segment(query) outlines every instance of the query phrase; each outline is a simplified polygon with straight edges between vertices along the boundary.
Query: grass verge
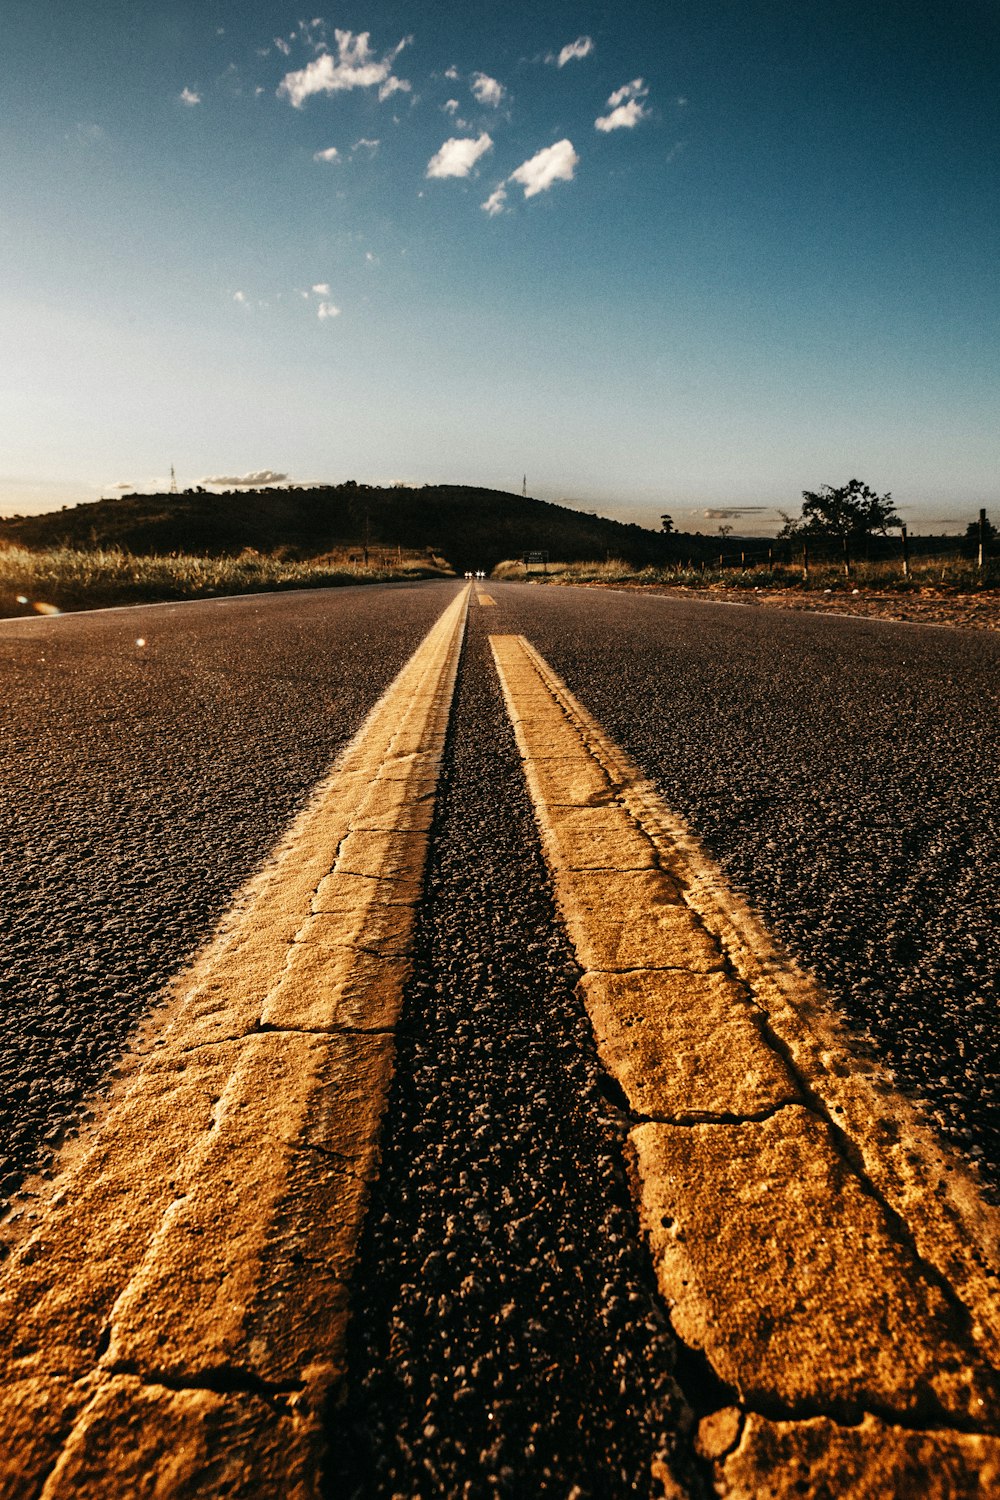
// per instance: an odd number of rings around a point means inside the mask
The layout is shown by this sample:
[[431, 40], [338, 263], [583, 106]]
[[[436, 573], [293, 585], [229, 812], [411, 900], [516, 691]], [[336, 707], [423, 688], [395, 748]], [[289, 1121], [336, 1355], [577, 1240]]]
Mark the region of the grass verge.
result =
[[119, 549], [76, 550], [68, 548], [35, 551], [17, 547], [0, 548], [0, 617], [44, 615], [122, 605], [175, 601], [276, 590], [328, 587], [445, 576], [451, 571], [439, 559], [405, 558], [390, 565], [368, 566], [331, 555], [308, 560], [287, 560], [248, 551], [234, 558], [178, 554], [167, 556], [134, 555]]
[[545, 572], [535, 564], [527, 575], [523, 562], [507, 561], [499, 564], [492, 575], [498, 579], [544, 581], [556, 583], [683, 587], [689, 589], [776, 589], [806, 592], [852, 592], [855, 588], [906, 593], [932, 589], [963, 594], [1000, 588], [1000, 559], [989, 559], [981, 572], [972, 560], [950, 557], [912, 558], [909, 577], [904, 577], [899, 561], [859, 562], [853, 565], [850, 577], [845, 577], [841, 563], [812, 562], [806, 579], [800, 566], [783, 564], [720, 568], [681, 565], [636, 569], [624, 561], [549, 563]]

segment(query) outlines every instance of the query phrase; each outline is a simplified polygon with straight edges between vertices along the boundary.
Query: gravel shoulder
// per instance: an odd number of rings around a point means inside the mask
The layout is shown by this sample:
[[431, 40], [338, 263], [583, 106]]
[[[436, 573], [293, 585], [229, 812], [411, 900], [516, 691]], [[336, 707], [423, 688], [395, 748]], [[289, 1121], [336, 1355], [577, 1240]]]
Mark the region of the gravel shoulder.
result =
[[765, 589], [713, 586], [704, 589], [620, 583], [606, 584], [595, 583], [577, 586], [621, 590], [643, 594], [653, 594], [696, 602], [731, 604], [766, 609], [796, 610], [808, 613], [837, 614], [884, 620], [996, 631], [1000, 629], [1000, 593], [992, 590], [963, 594], [922, 587], [909, 592], [841, 589], [825, 592], [790, 589]]

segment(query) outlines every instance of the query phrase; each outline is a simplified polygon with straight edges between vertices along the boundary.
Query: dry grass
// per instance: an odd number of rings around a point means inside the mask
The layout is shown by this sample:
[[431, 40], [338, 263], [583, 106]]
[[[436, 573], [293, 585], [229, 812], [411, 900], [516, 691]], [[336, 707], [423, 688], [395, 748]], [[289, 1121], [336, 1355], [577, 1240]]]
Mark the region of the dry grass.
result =
[[[858, 562], [847, 580], [839, 563], [815, 562], [810, 565], [808, 578], [804, 580], [801, 567], [781, 564], [740, 567], [692, 566], [648, 567], [638, 570], [621, 560], [598, 562], [550, 563], [545, 575], [539, 566], [533, 566], [529, 576], [537, 582], [546, 577], [552, 582], [581, 584], [592, 583], [637, 586], [677, 586], [696, 589], [790, 589], [806, 592], [851, 592], [854, 588], [906, 592], [933, 589], [962, 594], [1000, 587], [1000, 559], [990, 559], [982, 573], [973, 561], [952, 557], [911, 558], [909, 578], [904, 578], [900, 561]], [[494, 570], [494, 578], [525, 579], [524, 563], [506, 560]]]
[[208, 557], [195, 555], [143, 556], [116, 549], [75, 550], [67, 548], [37, 551], [11, 546], [0, 550], [0, 617], [50, 614], [119, 605], [161, 602], [296, 588], [313, 588], [408, 579], [444, 574], [446, 567], [425, 558], [407, 558], [365, 566], [334, 555], [306, 561], [281, 559], [248, 551], [237, 557]]

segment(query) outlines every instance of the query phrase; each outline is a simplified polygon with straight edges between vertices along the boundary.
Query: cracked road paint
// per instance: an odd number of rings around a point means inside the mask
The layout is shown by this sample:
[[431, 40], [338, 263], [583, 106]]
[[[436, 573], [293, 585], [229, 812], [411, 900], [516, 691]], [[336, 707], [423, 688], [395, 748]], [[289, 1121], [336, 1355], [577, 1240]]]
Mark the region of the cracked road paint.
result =
[[997, 1286], [998, 1215], [982, 1202], [976, 1185], [867, 1058], [851, 1047], [818, 988], [784, 955], [681, 823], [522, 636], [493, 636], [492, 644], [565, 924], [585, 972], [582, 986], [603, 1063], [621, 1090], [630, 1116], [634, 1193], [662, 1293], [679, 1336], [703, 1355], [733, 1400], [703, 1421], [698, 1445], [723, 1496], [857, 1495], [948, 1497], [987, 1494], [1000, 1462], [1000, 1315]]
[[61, 1171], [24, 1214], [0, 1278], [0, 1492], [12, 1500], [120, 1493], [172, 1497], [277, 1493], [300, 1500], [317, 1494], [322, 1456], [322, 1411], [343, 1377], [348, 1284], [377, 1153], [380, 1120], [394, 1061], [394, 1040], [468, 601], [468, 588], [450, 605], [369, 717], [262, 873], [244, 890], [215, 941], [176, 985], [169, 1008], [154, 1018], [97, 1122], [65, 1151]]

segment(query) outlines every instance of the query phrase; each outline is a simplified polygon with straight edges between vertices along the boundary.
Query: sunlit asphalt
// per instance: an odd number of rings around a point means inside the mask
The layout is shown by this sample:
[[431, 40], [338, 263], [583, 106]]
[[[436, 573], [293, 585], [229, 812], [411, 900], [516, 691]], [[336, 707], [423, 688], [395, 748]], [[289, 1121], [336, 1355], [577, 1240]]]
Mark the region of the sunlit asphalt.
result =
[[435, 583], [283, 594], [0, 623], [0, 1199], [57, 1144], [84, 1096], [107, 1078], [133, 1028], [164, 984], [212, 931], [239, 885], [256, 869], [315, 784], [459, 586]]
[[[922, 1094], [954, 1139], [1000, 1181], [996, 1007], [1000, 992], [1000, 817], [995, 791], [1000, 704], [1000, 640], [984, 633], [875, 623], [605, 592], [492, 584], [491, 628], [527, 634], [593, 713], [652, 777], [799, 958], [815, 972], [908, 1088]], [[156, 993], [206, 935], [459, 584], [446, 583], [270, 596], [0, 624], [0, 895], [4, 959], [0, 982], [0, 1184], [6, 1189], [56, 1141], [78, 1101], [105, 1076]]]

